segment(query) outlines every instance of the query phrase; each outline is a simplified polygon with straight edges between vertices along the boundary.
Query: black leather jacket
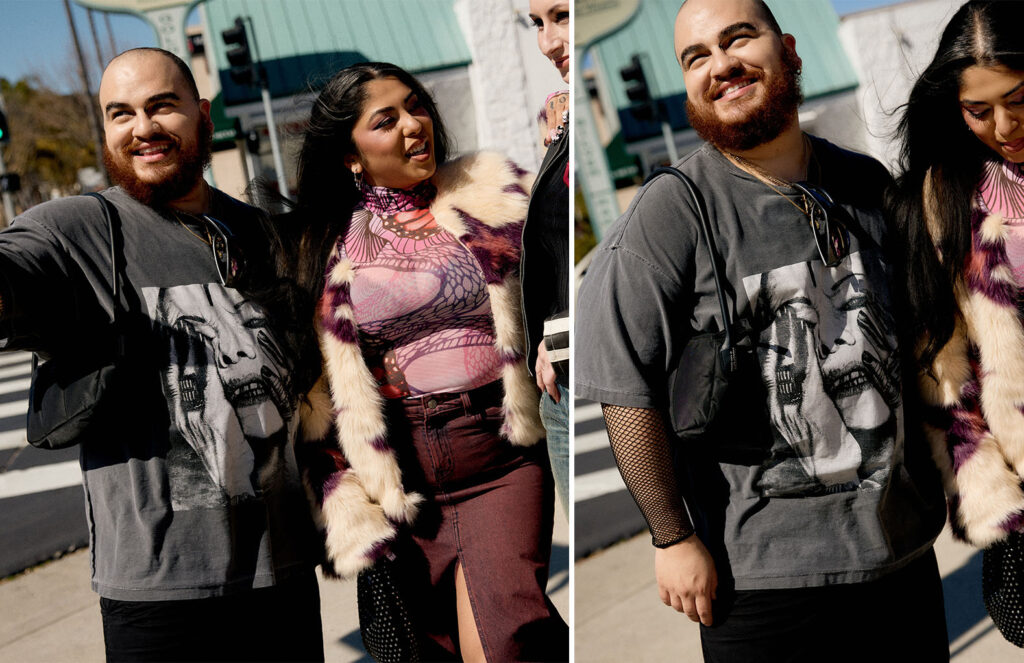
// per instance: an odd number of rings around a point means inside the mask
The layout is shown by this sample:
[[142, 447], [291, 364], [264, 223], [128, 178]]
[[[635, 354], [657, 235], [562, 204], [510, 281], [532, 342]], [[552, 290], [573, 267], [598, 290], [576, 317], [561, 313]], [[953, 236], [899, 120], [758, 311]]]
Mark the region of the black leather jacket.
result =
[[523, 231], [523, 249], [521, 263], [522, 307], [526, 339], [527, 363], [532, 375], [536, 363], [537, 346], [544, 333], [545, 321], [549, 321], [549, 327], [564, 327], [565, 331], [546, 337], [548, 353], [564, 350], [565, 359], [553, 362], [559, 385], [568, 386], [569, 363], [568, 359], [569, 257], [569, 188], [563, 180], [569, 157], [569, 137], [567, 131], [558, 141], [550, 145], [533, 186], [527, 219]]

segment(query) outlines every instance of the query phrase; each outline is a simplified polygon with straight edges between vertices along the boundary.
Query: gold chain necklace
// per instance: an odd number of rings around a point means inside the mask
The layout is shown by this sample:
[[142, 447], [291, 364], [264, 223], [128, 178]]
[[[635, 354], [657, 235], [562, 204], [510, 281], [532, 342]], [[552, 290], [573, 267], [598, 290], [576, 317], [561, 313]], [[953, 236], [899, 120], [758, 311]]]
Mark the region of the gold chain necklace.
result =
[[203, 228], [206, 236], [205, 238], [194, 231], [181, 217], [181, 212], [174, 210], [174, 214], [177, 221], [192, 235], [209, 246], [212, 246], [212, 239], [210, 236], [209, 230], [204, 223]]
[[[777, 177], [758, 165], [743, 157], [724, 150], [720, 151], [729, 161], [742, 170], [753, 176], [767, 186], [773, 191], [792, 205], [803, 214], [810, 217], [809, 204], [804, 195], [800, 195], [803, 206], [797, 204], [788, 196], [776, 187], [791, 187], [792, 183]], [[809, 171], [812, 163], [818, 167], [820, 179], [820, 166], [815, 158], [813, 148], [807, 134], [803, 134], [803, 144]]]

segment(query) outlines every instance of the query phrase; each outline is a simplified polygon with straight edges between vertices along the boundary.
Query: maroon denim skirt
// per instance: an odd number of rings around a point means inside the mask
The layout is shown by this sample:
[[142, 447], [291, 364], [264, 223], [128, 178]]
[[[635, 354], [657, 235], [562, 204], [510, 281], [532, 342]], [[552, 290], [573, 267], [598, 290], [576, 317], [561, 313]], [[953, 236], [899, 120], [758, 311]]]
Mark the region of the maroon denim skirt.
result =
[[502, 424], [502, 385], [498, 381], [472, 391], [388, 401], [389, 437], [398, 452], [406, 489], [419, 491], [428, 498], [409, 533], [393, 547], [417, 625], [423, 629], [426, 642], [424, 660], [460, 660], [454, 582], [456, 565], [461, 565], [486, 659], [491, 663], [506, 661], [545, 661], [568, 660], [568, 629], [546, 595], [554, 506], [553, 485], [543, 443], [527, 448], [513, 446], [499, 436]]

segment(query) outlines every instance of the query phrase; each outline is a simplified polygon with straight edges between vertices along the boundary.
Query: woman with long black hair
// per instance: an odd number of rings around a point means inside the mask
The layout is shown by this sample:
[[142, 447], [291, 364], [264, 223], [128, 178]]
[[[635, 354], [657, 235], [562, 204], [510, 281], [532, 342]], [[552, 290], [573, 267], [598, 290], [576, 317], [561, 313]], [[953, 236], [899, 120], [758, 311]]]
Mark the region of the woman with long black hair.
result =
[[[958, 10], [943, 32], [935, 57], [914, 85], [899, 128], [903, 172], [889, 203], [892, 218], [902, 226], [907, 246], [905, 283], [911, 330], [917, 340], [921, 391], [927, 404], [926, 431], [945, 479], [953, 531], [959, 538], [986, 549], [986, 577], [1019, 548], [1024, 521], [1024, 322], [1020, 306], [1024, 298], [1024, 40], [1019, 32], [1024, 11], [1021, 3], [971, 0]], [[988, 584], [986, 594], [989, 611], [1008, 639], [1021, 643], [1022, 616], [1008, 617]], [[1018, 573], [1024, 573], [1024, 559], [1015, 562]], [[1017, 593], [1020, 587], [1003, 587]]]
[[[361, 63], [342, 70], [327, 83], [313, 105], [298, 162], [298, 204], [292, 216], [298, 230], [296, 278], [305, 291], [319, 297], [316, 318], [324, 375], [303, 420], [307, 439], [330, 441], [310, 448], [307, 479], [316, 498], [318, 520], [325, 530], [329, 568], [348, 577], [389, 556], [402, 579], [403, 595], [422, 638], [422, 660], [566, 660], [568, 631], [545, 594], [553, 519], [553, 486], [543, 449], [537, 390], [525, 367], [518, 271], [531, 176], [501, 155], [483, 152], [448, 161], [448, 137], [436, 107], [425, 87], [403, 69], [387, 63]], [[319, 356], [305, 368], [319, 371]]]

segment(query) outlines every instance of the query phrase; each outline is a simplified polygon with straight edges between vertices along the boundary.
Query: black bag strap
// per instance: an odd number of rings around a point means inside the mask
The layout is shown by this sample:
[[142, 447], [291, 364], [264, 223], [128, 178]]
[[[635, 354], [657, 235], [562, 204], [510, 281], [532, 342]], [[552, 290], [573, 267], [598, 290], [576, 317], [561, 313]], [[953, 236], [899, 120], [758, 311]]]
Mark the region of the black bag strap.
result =
[[110, 245], [110, 261], [112, 292], [112, 318], [113, 326], [116, 336], [116, 359], [122, 359], [125, 354], [124, 334], [122, 328], [124, 316], [127, 311], [122, 305], [121, 299], [122, 289], [120, 278], [123, 267], [123, 244], [124, 240], [119, 215], [107, 199], [97, 192], [90, 192], [83, 195], [97, 199], [101, 204], [108, 232], [108, 237]]
[[109, 201], [97, 192], [90, 192], [83, 195], [97, 199], [101, 204], [108, 232], [110, 247], [110, 259], [114, 322], [117, 323], [118, 313], [121, 308], [120, 301], [118, 260], [120, 244], [123, 239], [120, 229], [119, 216], [109, 208], [113, 207]]
[[719, 352], [719, 357], [723, 367], [726, 371], [731, 373], [737, 369], [737, 362], [732, 335], [733, 323], [729, 310], [719, 270], [720, 257], [717, 250], [713, 232], [710, 225], [706, 205], [700, 190], [690, 178], [676, 168], [666, 167], [658, 167], [652, 171], [645, 181], [645, 185], [661, 174], [672, 175], [681, 181], [687, 189], [695, 205], [699, 221], [699, 228], [706, 247], [710, 255], [713, 276], [722, 318], [722, 325], [725, 336], [725, 343]]
[[[117, 335], [115, 359], [119, 360], [124, 357], [125, 351], [124, 337], [120, 325], [123, 320], [124, 311], [121, 305], [119, 277], [120, 267], [120, 259], [122, 255], [123, 235], [121, 231], [119, 215], [108, 200], [98, 193], [94, 192], [89, 192], [83, 195], [95, 198], [100, 202], [107, 228], [110, 245], [110, 257], [113, 306], [112, 307], [112, 319], [113, 327]], [[39, 362], [39, 353], [33, 353], [33, 372], [34, 374]]]

